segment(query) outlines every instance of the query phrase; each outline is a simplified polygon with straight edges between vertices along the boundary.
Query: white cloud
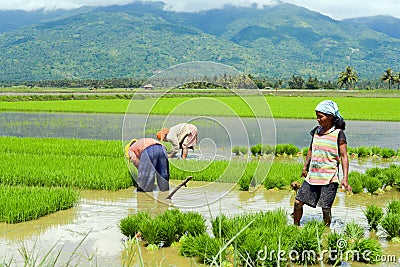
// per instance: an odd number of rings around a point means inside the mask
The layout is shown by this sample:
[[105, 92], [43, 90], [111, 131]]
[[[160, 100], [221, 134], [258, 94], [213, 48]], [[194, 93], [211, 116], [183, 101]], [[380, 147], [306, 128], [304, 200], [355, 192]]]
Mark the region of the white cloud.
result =
[[[378, 15], [389, 15], [400, 18], [400, 0], [337, 0], [333, 1], [321, 0], [281, 0], [281, 2], [286, 2], [305, 7], [311, 10], [316, 11], [329, 16], [335, 19], [340, 19], [352, 17], [356, 17]], [[121, 5], [133, 2], [136, 0], [9, 0], [0, 2], [0, 10], [16, 10], [14, 9], [26, 10], [47, 9], [64, 8], [68, 9], [75, 8], [85, 5], [96, 6]], [[255, 4], [259, 6], [275, 4], [279, 0], [161, 0], [167, 4], [170, 10], [179, 11], [186, 11], [191, 12], [223, 7], [223, 5], [228, 4], [239, 6], [248, 6]], [[145, 0], [148, 1], [158, 1], [156, 0]]]

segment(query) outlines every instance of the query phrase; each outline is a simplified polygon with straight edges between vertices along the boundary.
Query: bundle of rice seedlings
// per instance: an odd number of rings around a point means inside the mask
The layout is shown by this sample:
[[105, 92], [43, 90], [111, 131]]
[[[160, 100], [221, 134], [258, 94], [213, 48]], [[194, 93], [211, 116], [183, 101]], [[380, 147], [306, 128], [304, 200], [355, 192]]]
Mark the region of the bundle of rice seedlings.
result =
[[353, 221], [347, 224], [346, 225], [344, 233], [350, 240], [352, 242], [356, 241], [364, 237], [364, 228]]
[[366, 263], [371, 264], [377, 263], [381, 258], [382, 254], [382, 249], [381, 245], [377, 240], [370, 238], [365, 238], [356, 242], [352, 252], [353, 252], [353, 260]]
[[200, 214], [195, 212], [187, 212], [182, 214], [182, 220], [184, 232], [184, 234], [193, 236], [197, 236], [206, 232], [205, 218]]
[[140, 212], [134, 215], [130, 215], [119, 222], [118, 226], [122, 234], [130, 238], [134, 237], [137, 233], [141, 232], [141, 223], [150, 219], [150, 215], [148, 213], [144, 212]]
[[325, 228], [325, 225], [323, 221], [313, 220], [305, 224], [304, 228], [300, 230], [299, 234], [298, 234], [293, 247], [293, 250], [297, 252], [299, 256], [296, 263], [303, 264], [315, 264], [318, 258], [318, 253], [320, 253], [321, 248], [320, 244], [321, 238]]
[[381, 225], [390, 238], [399, 237], [400, 237], [400, 215], [399, 213], [389, 212], [383, 219], [381, 223]]
[[363, 186], [363, 177], [364, 175], [356, 171], [353, 171], [348, 174], [348, 181], [352, 188], [352, 192], [355, 194], [363, 192], [364, 187]]
[[340, 265], [343, 259], [343, 255], [345, 255], [345, 251], [349, 248], [349, 244], [347, 240], [348, 240], [346, 235], [335, 232], [327, 234], [327, 245], [329, 253], [327, 260], [328, 263], [333, 265], [335, 265], [333, 266]]
[[396, 199], [392, 199], [392, 200], [388, 202], [386, 209], [387, 213], [395, 213], [400, 214], [400, 200]]
[[368, 205], [366, 206], [366, 210], [363, 211], [366, 217], [371, 230], [377, 230], [377, 228], [382, 219], [384, 214], [383, 209], [373, 204], [372, 205]]

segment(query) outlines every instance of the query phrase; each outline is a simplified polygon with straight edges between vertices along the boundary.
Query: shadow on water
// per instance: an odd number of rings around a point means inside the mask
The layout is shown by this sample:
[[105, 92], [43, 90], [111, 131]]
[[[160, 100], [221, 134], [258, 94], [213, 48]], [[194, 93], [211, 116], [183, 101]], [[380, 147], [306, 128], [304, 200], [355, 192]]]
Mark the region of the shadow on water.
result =
[[[124, 248], [124, 237], [120, 232], [118, 226], [119, 221], [129, 215], [143, 210], [153, 215], [162, 213], [169, 208], [185, 204], [182, 210], [199, 212], [207, 219], [208, 227], [210, 227], [210, 219], [222, 214], [231, 215], [252, 212], [283, 209], [290, 214], [295, 195], [291, 190], [268, 190], [260, 189], [255, 192], [240, 191], [236, 187], [223, 197], [219, 197], [220, 190], [229, 185], [221, 183], [215, 184], [214, 190], [207, 194], [214, 194], [217, 200], [207, 205], [198, 206], [194, 203], [196, 199], [192, 198], [190, 188], [200, 188], [204, 187], [204, 182], [191, 181], [186, 188], [181, 188], [171, 200], [165, 201], [166, 192], [142, 193], [137, 193], [133, 187], [115, 192], [105, 191], [82, 191], [80, 201], [77, 207], [46, 216], [37, 220], [13, 225], [1, 223], [0, 228], [1, 238], [0, 253], [0, 259], [12, 256], [14, 260], [21, 260], [17, 251], [23, 242], [29, 249], [35, 245], [41, 251], [46, 252], [56, 244], [56, 248], [62, 250], [60, 261], [67, 260], [70, 254], [79, 246], [79, 261], [86, 264], [95, 257], [97, 266], [119, 266]], [[363, 213], [366, 203], [373, 203], [384, 208], [389, 200], [400, 197], [400, 193], [394, 190], [381, 195], [371, 195], [362, 194], [349, 196], [339, 191], [332, 210], [333, 218], [332, 229], [342, 231], [345, 223], [353, 221], [363, 226], [368, 234], [372, 236], [378, 236], [384, 248], [384, 254], [400, 256], [399, 244], [387, 242], [383, 230], [379, 229], [377, 233], [369, 233], [367, 221]], [[157, 266], [162, 262], [167, 265], [172, 264], [176, 266], [200, 266], [192, 260], [179, 256], [179, 249], [171, 247], [151, 252], [142, 247], [142, 258], [152, 266]], [[321, 210], [305, 207], [302, 224], [314, 218], [322, 220]], [[85, 238], [83, 245], [78, 244]], [[170, 181], [174, 184], [178, 184], [178, 181]], [[291, 223], [290, 215], [288, 218]]]

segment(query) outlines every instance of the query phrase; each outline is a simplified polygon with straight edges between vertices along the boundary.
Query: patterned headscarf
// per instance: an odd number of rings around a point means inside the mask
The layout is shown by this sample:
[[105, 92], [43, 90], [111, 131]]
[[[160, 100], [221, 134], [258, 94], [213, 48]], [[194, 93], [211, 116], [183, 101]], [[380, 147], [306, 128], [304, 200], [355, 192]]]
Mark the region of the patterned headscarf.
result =
[[343, 119], [340, 114], [338, 106], [334, 101], [330, 100], [325, 100], [321, 102], [316, 106], [315, 111], [318, 111], [328, 115], [333, 115], [338, 118], [341, 119]]

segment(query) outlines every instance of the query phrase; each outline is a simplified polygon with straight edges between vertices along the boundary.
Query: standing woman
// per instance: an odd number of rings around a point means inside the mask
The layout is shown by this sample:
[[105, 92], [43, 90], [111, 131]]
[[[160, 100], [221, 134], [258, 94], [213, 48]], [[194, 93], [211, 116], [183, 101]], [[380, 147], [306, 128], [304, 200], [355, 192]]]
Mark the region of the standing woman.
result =
[[[303, 214], [303, 205], [306, 204], [314, 208], [318, 205], [322, 208], [324, 224], [329, 227], [332, 219], [331, 208], [334, 201], [339, 184], [347, 190], [352, 191], [351, 187], [348, 183], [348, 173], [349, 165], [347, 153], [347, 144], [346, 137], [344, 133], [345, 127], [345, 123], [340, 114], [337, 104], [330, 100], [326, 100], [319, 103], [315, 109], [317, 119], [319, 126], [316, 126], [310, 133], [312, 136], [312, 140], [302, 171], [302, 175], [305, 179], [296, 196], [294, 207], [293, 217], [295, 225], [300, 225], [300, 221]], [[343, 178], [339, 182], [339, 168], [340, 162], [342, 166]]]

